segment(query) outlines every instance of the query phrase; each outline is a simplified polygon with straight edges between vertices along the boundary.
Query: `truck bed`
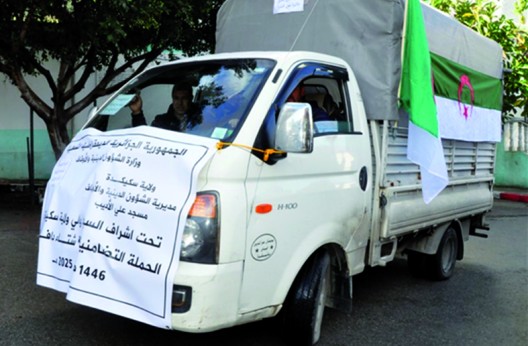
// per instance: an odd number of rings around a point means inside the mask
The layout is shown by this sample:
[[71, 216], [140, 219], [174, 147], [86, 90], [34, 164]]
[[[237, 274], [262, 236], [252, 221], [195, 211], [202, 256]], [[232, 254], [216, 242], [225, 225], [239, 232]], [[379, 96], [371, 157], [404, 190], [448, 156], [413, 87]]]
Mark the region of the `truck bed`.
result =
[[460, 219], [488, 211], [492, 208], [493, 198], [493, 171], [495, 155], [495, 144], [488, 142], [468, 142], [442, 139], [449, 180], [448, 186], [429, 204], [424, 204], [421, 191], [420, 168], [406, 158], [408, 128], [404, 122], [384, 121], [371, 122], [373, 150], [376, 165], [375, 174], [376, 193], [374, 199], [374, 209], [379, 208], [380, 217], [379, 238], [382, 241], [455, 219]]

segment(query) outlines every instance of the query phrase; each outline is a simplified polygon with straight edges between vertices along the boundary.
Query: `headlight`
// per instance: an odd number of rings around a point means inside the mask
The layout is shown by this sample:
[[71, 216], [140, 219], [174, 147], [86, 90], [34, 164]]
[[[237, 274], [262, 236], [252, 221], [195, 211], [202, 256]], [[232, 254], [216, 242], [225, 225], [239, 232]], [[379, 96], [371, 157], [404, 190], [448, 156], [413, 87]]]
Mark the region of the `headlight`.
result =
[[182, 243], [180, 256], [180, 260], [189, 262], [210, 264], [217, 263], [217, 250], [219, 237], [218, 202], [218, 196], [216, 192], [204, 192], [198, 194], [188, 216], [182, 238]]
[[186, 258], [191, 258], [195, 256], [199, 253], [203, 246], [205, 242], [203, 233], [198, 223], [194, 220], [189, 218], [186, 222], [186, 224], [182, 238], [182, 244], [181, 257]]

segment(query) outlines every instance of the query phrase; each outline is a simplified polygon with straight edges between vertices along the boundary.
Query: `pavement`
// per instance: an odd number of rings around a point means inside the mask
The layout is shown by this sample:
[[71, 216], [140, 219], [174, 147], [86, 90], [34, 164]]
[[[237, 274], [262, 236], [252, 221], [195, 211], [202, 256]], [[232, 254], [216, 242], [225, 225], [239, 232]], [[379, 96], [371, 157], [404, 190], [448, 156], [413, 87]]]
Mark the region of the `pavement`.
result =
[[[13, 191], [0, 185], [0, 238], [11, 231], [31, 234], [37, 237], [39, 228], [41, 206], [37, 200], [32, 200], [31, 193], [24, 191]], [[0, 262], [0, 272], [5, 271], [5, 263]], [[1, 329], [0, 332], [0, 345], [3, 345], [1, 339]], [[9, 246], [8, 244], [1, 241], [2, 245]], [[4, 247], [0, 246], [1, 251], [5, 252]]]
[[28, 186], [16, 185], [0, 185], [0, 208], [3, 210], [15, 210], [26, 209], [31, 210], [40, 209], [41, 207], [40, 200], [41, 202], [40, 194], [39, 192], [31, 193], [27, 187]]

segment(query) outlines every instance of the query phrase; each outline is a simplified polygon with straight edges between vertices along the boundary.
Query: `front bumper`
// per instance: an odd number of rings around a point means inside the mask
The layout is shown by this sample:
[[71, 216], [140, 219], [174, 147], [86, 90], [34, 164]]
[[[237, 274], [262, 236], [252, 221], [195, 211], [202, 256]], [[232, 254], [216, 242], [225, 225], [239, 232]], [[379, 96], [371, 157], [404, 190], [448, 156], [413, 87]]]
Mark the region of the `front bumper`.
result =
[[190, 287], [191, 293], [186, 299], [191, 299], [188, 311], [179, 313], [172, 313], [172, 328], [176, 330], [195, 333], [212, 331], [232, 326], [237, 324], [239, 306], [239, 297], [243, 267], [243, 261], [233, 263], [214, 265], [209, 265], [180, 262], [174, 281], [175, 287], [182, 286]]

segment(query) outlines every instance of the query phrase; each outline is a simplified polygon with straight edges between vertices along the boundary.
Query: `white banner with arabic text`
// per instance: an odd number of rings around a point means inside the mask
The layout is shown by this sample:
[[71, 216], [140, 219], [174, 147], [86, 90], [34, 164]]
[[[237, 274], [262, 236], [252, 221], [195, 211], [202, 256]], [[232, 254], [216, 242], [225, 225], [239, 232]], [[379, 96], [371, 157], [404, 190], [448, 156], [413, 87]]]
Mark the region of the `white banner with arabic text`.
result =
[[90, 129], [82, 130], [70, 143], [55, 167], [46, 189], [41, 218], [37, 275], [37, 284], [67, 293], [68, 300], [123, 316], [162, 328], [171, 328], [171, 299], [173, 279], [178, 266], [181, 238], [187, 215], [195, 199], [198, 174], [216, 151], [215, 140], [144, 126], [129, 129], [106, 132]]

